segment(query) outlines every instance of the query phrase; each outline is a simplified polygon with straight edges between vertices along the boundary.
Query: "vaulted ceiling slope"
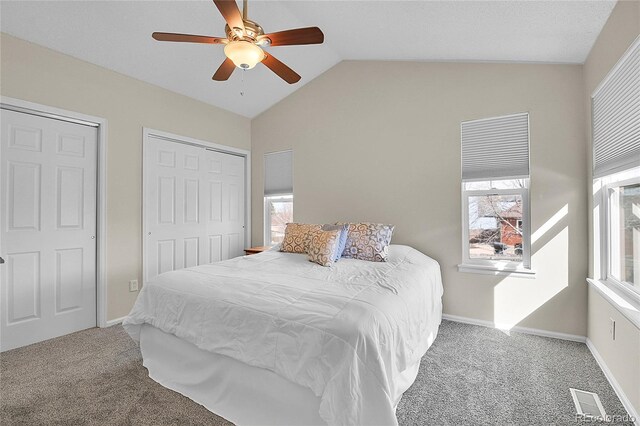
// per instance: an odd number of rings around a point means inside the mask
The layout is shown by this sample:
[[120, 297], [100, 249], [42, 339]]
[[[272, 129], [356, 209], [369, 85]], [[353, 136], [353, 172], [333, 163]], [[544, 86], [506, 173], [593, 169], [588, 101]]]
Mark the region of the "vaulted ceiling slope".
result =
[[583, 63], [615, 4], [615, 0], [593, 1], [346, 1], [249, 1], [249, 18], [261, 24], [267, 32], [318, 25], [326, 35], [324, 45], [275, 47], [268, 49], [303, 77], [298, 84], [288, 85], [263, 66], [244, 72], [235, 72], [228, 82], [213, 82], [210, 77], [224, 59], [223, 48], [218, 45], [156, 42], [151, 37], [152, 31], [159, 31], [224, 36], [224, 21], [212, 1], [0, 1], [0, 30], [15, 36], [248, 117], [254, 117], [342, 60], [439, 61], [489, 61], [561, 63]]

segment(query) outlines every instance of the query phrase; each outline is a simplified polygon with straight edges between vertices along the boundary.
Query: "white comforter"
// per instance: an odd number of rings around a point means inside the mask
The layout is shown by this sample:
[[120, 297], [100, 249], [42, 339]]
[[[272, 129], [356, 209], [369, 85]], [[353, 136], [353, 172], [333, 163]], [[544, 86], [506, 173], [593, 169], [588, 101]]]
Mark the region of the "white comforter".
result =
[[330, 425], [361, 425], [364, 407], [379, 403], [385, 413], [378, 424], [396, 424], [395, 411], [398, 378], [403, 371], [419, 361], [433, 341], [441, 318], [442, 285], [439, 265], [436, 261], [407, 246], [392, 245], [386, 264], [343, 258], [329, 268], [310, 263], [304, 255], [273, 251], [166, 273], [144, 286], [131, 312], [122, 324], [133, 339], [138, 340], [141, 326], [146, 323], [186, 340], [204, 350], [228, 356], [250, 365], [271, 370], [293, 382], [309, 388], [321, 398], [320, 415]]

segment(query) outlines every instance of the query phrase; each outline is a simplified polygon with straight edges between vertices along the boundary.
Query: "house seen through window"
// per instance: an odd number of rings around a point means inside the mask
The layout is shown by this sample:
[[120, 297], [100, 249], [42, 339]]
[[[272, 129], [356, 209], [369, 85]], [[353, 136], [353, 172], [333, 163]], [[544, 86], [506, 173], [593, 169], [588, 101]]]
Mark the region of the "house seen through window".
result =
[[523, 258], [523, 199], [526, 195], [527, 185], [527, 180], [523, 179], [511, 180], [468, 182], [464, 183], [464, 191], [467, 202], [468, 226], [468, 240], [467, 255], [470, 260], [477, 259], [522, 262]]

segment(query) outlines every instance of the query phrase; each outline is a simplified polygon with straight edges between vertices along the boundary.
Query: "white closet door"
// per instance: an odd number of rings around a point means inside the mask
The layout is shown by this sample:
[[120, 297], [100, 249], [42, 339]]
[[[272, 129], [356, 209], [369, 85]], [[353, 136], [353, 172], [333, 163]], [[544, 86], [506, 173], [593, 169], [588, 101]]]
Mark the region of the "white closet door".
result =
[[244, 255], [245, 229], [244, 225], [245, 217], [245, 158], [213, 151], [205, 151], [206, 167], [206, 174], [203, 181], [206, 186], [205, 222], [208, 248], [206, 262], [209, 263]]
[[238, 156], [211, 151], [205, 148], [157, 138], [149, 137], [144, 146], [145, 203], [145, 226], [146, 232], [145, 257], [146, 279], [150, 279], [164, 272], [232, 258], [243, 253], [245, 237], [244, 229], [245, 211], [245, 158]]
[[0, 346], [3, 351], [80, 330], [96, 326], [96, 239], [97, 128], [6, 110], [2, 110], [0, 118], [1, 144], [0, 157], [2, 207], [0, 225], [0, 252], [6, 263], [0, 267], [2, 308]]

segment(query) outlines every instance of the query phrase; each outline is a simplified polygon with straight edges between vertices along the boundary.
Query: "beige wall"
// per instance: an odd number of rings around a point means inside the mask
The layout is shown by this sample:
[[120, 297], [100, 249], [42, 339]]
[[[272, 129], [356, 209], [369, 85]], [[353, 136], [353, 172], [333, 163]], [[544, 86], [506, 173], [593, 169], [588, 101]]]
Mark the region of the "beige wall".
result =
[[[587, 220], [585, 212], [587, 204], [585, 159], [586, 155], [582, 65], [562, 65], [368, 62], [347, 61], [337, 65], [252, 121], [253, 243], [262, 242], [262, 224], [263, 153], [292, 148], [294, 152], [294, 215], [296, 221], [321, 223], [341, 220], [382, 222], [396, 224], [393, 243], [410, 245], [439, 260], [444, 276], [444, 313], [495, 322], [508, 326], [516, 325], [584, 336], [587, 330]], [[508, 278], [458, 272], [456, 267], [461, 261], [460, 121], [529, 111], [531, 123], [531, 181], [532, 227], [534, 233], [546, 223], [551, 227], [533, 243], [532, 265], [538, 274], [536, 279]], [[555, 215], [557, 222], [549, 222]]]
[[[609, 370], [616, 380], [628, 399], [635, 408], [636, 412], [640, 412], [640, 330], [633, 324], [617, 309], [596, 290], [591, 286], [588, 293], [588, 312], [589, 316], [588, 327], [588, 337], [606, 364]], [[616, 337], [613, 341], [610, 331], [610, 321], [615, 320], [615, 331]]]
[[240, 116], [157, 87], [19, 39], [1, 34], [0, 93], [7, 96], [104, 118], [108, 120], [107, 189], [107, 252], [108, 318], [112, 319], [127, 315], [138, 293], [128, 292], [128, 280], [141, 278], [141, 154], [143, 126], [244, 149], [250, 149], [250, 120]]
[[[640, 330], [625, 318], [605, 299], [595, 289], [590, 289], [588, 295], [589, 299], [588, 320], [588, 337], [598, 351], [637, 412], [640, 412]], [[584, 65], [584, 99], [586, 114], [587, 152], [592, 152], [590, 109], [590, 96], [599, 84], [632, 43], [640, 34], [640, 1], [619, 1], [593, 47]], [[589, 277], [601, 278], [597, 265], [599, 258], [595, 249], [593, 230], [593, 200], [589, 197]], [[589, 154], [587, 171], [588, 177], [586, 190], [590, 193], [592, 180], [591, 169], [591, 158]], [[616, 341], [612, 339], [609, 332], [610, 319], [616, 320]]]

